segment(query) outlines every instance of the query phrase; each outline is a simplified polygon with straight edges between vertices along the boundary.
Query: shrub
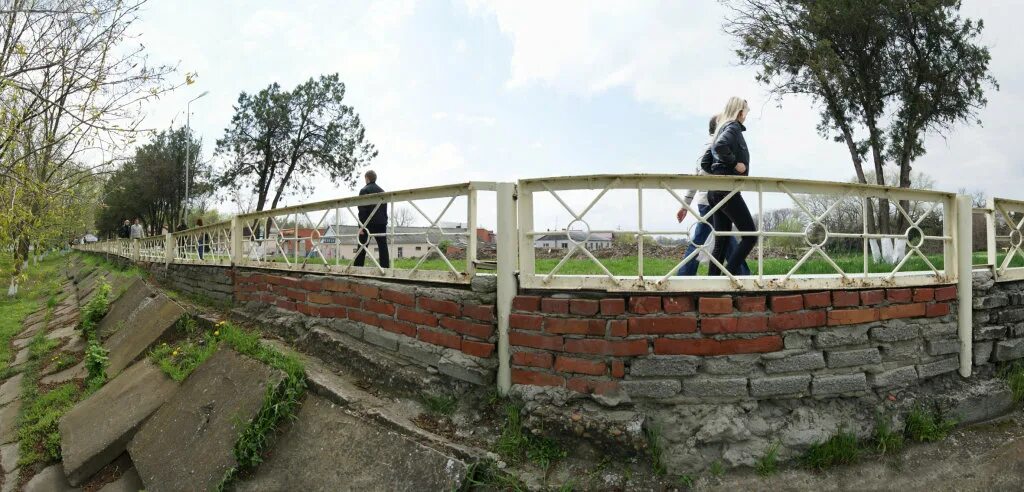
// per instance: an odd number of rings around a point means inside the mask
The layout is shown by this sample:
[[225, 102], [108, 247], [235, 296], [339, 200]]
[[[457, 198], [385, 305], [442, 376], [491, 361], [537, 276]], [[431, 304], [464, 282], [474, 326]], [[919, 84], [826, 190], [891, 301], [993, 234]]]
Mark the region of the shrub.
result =
[[104, 347], [94, 340], [89, 342], [86, 350], [85, 359], [85, 363], [88, 375], [85, 381], [91, 392], [102, 386], [106, 381], [106, 370], [109, 361], [108, 352]]

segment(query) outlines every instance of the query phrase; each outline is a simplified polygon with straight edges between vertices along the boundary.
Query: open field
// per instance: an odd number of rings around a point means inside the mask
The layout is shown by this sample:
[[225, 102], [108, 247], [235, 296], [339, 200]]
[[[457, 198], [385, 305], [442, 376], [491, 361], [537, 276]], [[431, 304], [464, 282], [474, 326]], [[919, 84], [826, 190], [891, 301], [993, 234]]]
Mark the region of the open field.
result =
[[[566, 262], [557, 273], [571, 275], [603, 275], [602, 270], [591, 260], [580, 254]], [[622, 258], [599, 259], [612, 274], [623, 276], [633, 276], [638, 274], [638, 264], [636, 255]], [[682, 258], [658, 258], [644, 257], [644, 272], [646, 276], [666, 275]], [[796, 274], [827, 274], [836, 273], [835, 269], [818, 254], [809, 259], [797, 270]], [[799, 259], [764, 258], [764, 275], [786, 275], [793, 267]], [[832, 255], [833, 260], [847, 273], [863, 273], [863, 261], [860, 255]], [[901, 271], [931, 271], [925, 261], [915, 254], [902, 266]], [[536, 273], [549, 273], [561, 260], [559, 259], [536, 259]], [[448, 270], [447, 265], [440, 258], [431, 258], [422, 263], [420, 270]], [[401, 269], [412, 269], [420, 259], [415, 258], [401, 258], [392, 260], [393, 267]], [[892, 271], [894, 265], [869, 262], [869, 271], [873, 273], [883, 273]], [[940, 271], [944, 265], [943, 255], [929, 255], [928, 260]], [[974, 253], [974, 265], [984, 264], [986, 256], [984, 252]], [[451, 260], [452, 265], [461, 272], [465, 267], [465, 260]], [[1010, 264], [1015, 267], [1024, 266], [1024, 260], [1017, 256]], [[756, 272], [756, 256], [752, 255], [748, 260], [751, 270]], [[346, 265], [352, 263], [348, 260], [335, 260], [331, 264]], [[306, 263], [317, 264], [323, 263], [319, 258], [309, 258]], [[699, 270], [700, 276], [707, 273], [707, 265], [702, 265]], [[273, 261], [283, 263], [284, 259], [278, 257]], [[374, 266], [368, 258], [365, 266]], [[1005, 255], [1000, 255], [998, 261], [1002, 261]]]

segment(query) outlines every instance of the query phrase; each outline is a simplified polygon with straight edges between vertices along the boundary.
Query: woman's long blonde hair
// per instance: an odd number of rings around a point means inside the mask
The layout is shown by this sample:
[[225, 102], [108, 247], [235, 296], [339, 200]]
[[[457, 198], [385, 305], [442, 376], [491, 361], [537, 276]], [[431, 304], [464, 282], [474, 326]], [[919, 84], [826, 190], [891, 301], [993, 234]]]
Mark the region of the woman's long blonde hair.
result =
[[717, 126], [715, 134], [718, 135], [726, 123], [737, 120], [741, 112], [747, 112], [749, 115], [749, 107], [746, 100], [738, 97], [731, 97], [728, 101], [723, 112], [717, 116]]

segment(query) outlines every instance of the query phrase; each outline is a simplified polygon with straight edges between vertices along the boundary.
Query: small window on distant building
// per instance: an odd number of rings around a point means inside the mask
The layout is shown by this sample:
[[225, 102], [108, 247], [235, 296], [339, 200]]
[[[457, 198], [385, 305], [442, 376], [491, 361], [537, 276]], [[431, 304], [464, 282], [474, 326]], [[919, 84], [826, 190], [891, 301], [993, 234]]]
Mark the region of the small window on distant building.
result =
[[568, 243], [562, 243], [562, 248], [568, 248]]
[[415, 249], [417, 251], [421, 251], [422, 249], [422, 247], [420, 246], [416, 246]]
[[403, 256], [403, 249], [402, 247], [398, 247], [397, 250], [397, 256], [398, 258], [402, 258]]

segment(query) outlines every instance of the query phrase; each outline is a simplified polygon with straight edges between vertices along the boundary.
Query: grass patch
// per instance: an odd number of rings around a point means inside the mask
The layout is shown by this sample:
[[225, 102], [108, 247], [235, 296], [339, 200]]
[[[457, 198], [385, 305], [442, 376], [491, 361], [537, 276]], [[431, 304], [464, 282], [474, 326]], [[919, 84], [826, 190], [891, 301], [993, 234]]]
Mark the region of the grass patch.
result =
[[150, 357], [156, 365], [175, 381], [180, 382], [184, 380], [201, 364], [216, 352], [218, 346], [216, 336], [211, 333], [206, 333], [198, 340], [186, 340], [178, 344], [172, 345], [164, 343], [151, 350]]
[[513, 492], [527, 491], [528, 489], [524, 483], [513, 475], [500, 469], [494, 460], [484, 460], [471, 464], [468, 468], [467, 475], [459, 492], [466, 492], [480, 490], [497, 490]]
[[[49, 255], [37, 265], [31, 265], [20, 280], [19, 293], [15, 298], [6, 297], [6, 291], [0, 292], [0, 368], [7, 368], [12, 358], [10, 340], [24, 330], [24, 320], [55, 296], [60, 288], [57, 272], [63, 260], [61, 256]], [[0, 260], [0, 287], [7, 288], [13, 274], [13, 261], [8, 255]]]
[[664, 451], [660, 437], [660, 427], [656, 424], [652, 424], [643, 430], [647, 441], [649, 457], [650, 455], [652, 469], [657, 476], [664, 476], [667, 471], [663, 461], [663, 453]]
[[776, 442], [771, 444], [764, 455], [756, 461], [756, 472], [761, 476], [768, 476], [774, 474], [778, 471], [778, 454], [780, 447], [780, 442]]
[[60, 437], [58, 426], [61, 417], [75, 405], [82, 393], [80, 388], [74, 383], [67, 383], [51, 390], [41, 395], [26, 406], [19, 421], [18, 433], [20, 456], [18, 465], [25, 466], [40, 462], [55, 462], [61, 460]]
[[903, 448], [905, 440], [902, 434], [892, 429], [889, 419], [879, 417], [872, 440], [873, 445], [876, 451], [883, 455], [897, 453]]
[[56, 371], [61, 371], [75, 365], [78, 361], [78, 358], [72, 353], [62, 351], [52, 357], [50, 361], [55, 367]]
[[1014, 403], [1020, 403], [1024, 398], [1024, 366], [1018, 362], [1013, 362], [1002, 367], [999, 372], [999, 376], [1007, 382], [1012, 392]]
[[97, 325], [107, 312], [109, 308], [109, 300], [111, 292], [111, 285], [104, 280], [99, 280], [100, 284], [96, 288], [93, 296], [81, 310], [79, 326], [87, 340], [92, 341], [97, 337], [95, 332]]
[[222, 322], [217, 325], [218, 340], [240, 353], [280, 370], [285, 373], [285, 378], [279, 386], [268, 388], [260, 410], [239, 437], [234, 446], [234, 453], [239, 465], [227, 472], [218, 488], [222, 490], [229, 485], [238, 475], [252, 470], [261, 462], [270, 445], [275, 430], [280, 423], [294, 419], [299, 405], [306, 388], [306, 382], [303, 364], [296, 356], [282, 353], [260, 341], [259, 333], [244, 330], [230, 323]]
[[104, 255], [83, 253], [76, 253], [83, 263], [91, 269], [86, 272], [94, 270], [101, 269], [109, 271], [121, 277], [130, 278], [134, 277], [143, 278], [149, 274], [136, 265], [127, 265], [116, 262], [109, 261]]
[[854, 463], [861, 457], [861, 450], [855, 435], [851, 432], [840, 430], [838, 433], [823, 443], [812, 446], [801, 459], [802, 463], [809, 468], [823, 470], [834, 466]]
[[85, 353], [85, 364], [87, 371], [86, 385], [91, 392], [100, 388], [107, 380], [106, 370], [109, 362], [109, 351], [106, 349], [95, 340], [90, 340]]
[[500, 436], [496, 445], [496, 451], [502, 458], [511, 463], [520, 463], [526, 460], [545, 470], [554, 462], [565, 457], [567, 454], [554, 439], [523, 432], [521, 417], [522, 406], [512, 403], [505, 405], [506, 420]]
[[906, 436], [915, 441], [920, 442], [934, 442], [943, 440], [956, 425], [956, 421], [951, 419], [946, 419], [936, 410], [929, 410], [919, 405], [915, 405], [907, 416], [905, 432]]
[[712, 462], [709, 468], [709, 473], [714, 477], [719, 477], [723, 476], [725, 471], [723, 465], [720, 461], [716, 460], [717, 461]]
[[422, 394], [422, 401], [428, 413], [441, 416], [450, 416], [455, 412], [457, 405], [457, 400], [455, 397], [444, 395], [437, 396], [428, 394]]

